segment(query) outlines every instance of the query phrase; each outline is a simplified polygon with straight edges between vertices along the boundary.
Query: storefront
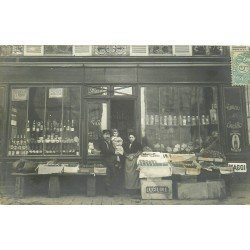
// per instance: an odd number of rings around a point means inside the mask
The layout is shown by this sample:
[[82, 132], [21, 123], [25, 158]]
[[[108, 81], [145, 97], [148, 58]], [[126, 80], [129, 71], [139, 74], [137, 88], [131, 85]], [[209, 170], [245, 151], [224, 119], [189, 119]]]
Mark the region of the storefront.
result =
[[22, 55], [2, 56], [0, 68], [0, 147], [1, 163], [3, 176], [7, 176], [10, 172], [10, 167], [13, 162], [21, 157], [41, 162], [55, 159], [63, 161], [73, 161], [86, 165], [96, 162], [101, 162], [99, 144], [102, 129], [117, 128], [125, 140], [129, 132], [135, 132], [143, 147], [157, 152], [190, 153], [195, 153], [200, 151], [204, 144], [214, 132], [219, 132], [221, 146], [228, 160], [233, 161], [246, 161], [248, 139], [244, 87], [231, 87], [230, 59], [227, 47], [221, 49], [221, 54], [203, 54], [195, 53], [183, 56], [174, 55], [175, 48], [170, 56], [167, 51], [144, 56], [131, 56], [128, 51], [108, 52], [96, 54], [93, 47], [92, 56], [53, 55], [33, 56]]

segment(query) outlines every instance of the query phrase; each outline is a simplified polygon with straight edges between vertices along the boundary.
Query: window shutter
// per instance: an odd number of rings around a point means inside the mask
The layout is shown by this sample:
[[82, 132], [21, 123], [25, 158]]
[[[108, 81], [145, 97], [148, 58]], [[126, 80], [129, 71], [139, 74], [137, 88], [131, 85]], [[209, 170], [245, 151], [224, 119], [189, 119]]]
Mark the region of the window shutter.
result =
[[91, 56], [92, 54], [92, 46], [88, 45], [74, 45], [73, 48], [73, 55], [76, 56]]
[[192, 46], [186, 45], [176, 45], [174, 46], [173, 47], [173, 55], [178, 56], [192, 56]]
[[134, 45], [130, 46], [130, 56], [148, 56], [148, 46], [144, 45]]
[[43, 56], [44, 54], [44, 46], [40, 45], [25, 45], [24, 48], [24, 56]]

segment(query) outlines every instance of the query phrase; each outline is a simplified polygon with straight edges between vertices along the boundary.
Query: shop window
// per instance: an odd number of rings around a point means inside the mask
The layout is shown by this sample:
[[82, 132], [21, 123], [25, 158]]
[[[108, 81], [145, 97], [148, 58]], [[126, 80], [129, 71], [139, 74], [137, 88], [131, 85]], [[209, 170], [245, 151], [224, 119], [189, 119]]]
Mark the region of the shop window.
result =
[[248, 135], [248, 143], [250, 146], [250, 86], [246, 86], [245, 89], [246, 99], [246, 103], [247, 119]]
[[0, 87], [0, 156], [4, 155], [3, 154], [3, 132], [4, 116], [4, 100], [5, 100], [4, 96], [5, 92], [3, 91], [6, 90], [2, 87]]
[[173, 86], [155, 87], [150, 86], [146, 87], [141, 87], [141, 114], [142, 138], [143, 146], [147, 147], [147, 150], [166, 152], [183, 153], [199, 152], [202, 148], [206, 147], [206, 144], [214, 133], [218, 131], [217, 98], [217, 89], [213, 87], [180, 86], [182, 87]]
[[100, 141], [102, 138], [102, 130], [107, 129], [108, 125], [108, 110], [107, 103], [99, 102], [89, 102], [88, 105], [88, 155], [100, 155], [100, 150], [99, 145]]
[[78, 156], [80, 151], [79, 146], [80, 131], [79, 127], [80, 117], [80, 87], [74, 87], [54, 88], [46, 87], [32, 87], [28, 88], [12, 88], [11, 93], [10, 137], [8, 156], [17, 156], [34, 155], [38, 156], [49, 155], [58, 155]]

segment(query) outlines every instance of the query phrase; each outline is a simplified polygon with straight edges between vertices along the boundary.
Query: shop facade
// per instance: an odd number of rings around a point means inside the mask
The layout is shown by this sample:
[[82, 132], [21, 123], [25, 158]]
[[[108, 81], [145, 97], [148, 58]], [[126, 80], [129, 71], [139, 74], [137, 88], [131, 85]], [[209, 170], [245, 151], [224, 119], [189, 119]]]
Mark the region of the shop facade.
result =
[[[90, 164], [102, 162], [99, 147], [99, 143], [103, 129], [117, 128], [125, 140], [130, 132], [134, 132], [145, 149], [157, 152], [186, 153], [195, 153], [200, 151], [209, 137], [218, 131], [221, 145], [228, 161], [235, 162], [247, 162], [249, 156], [245, 91], [244, 87], [231, 87], [231, 76], [229, 48], [221, 48], [219, 54], [208, 54], [206, 49], [205, 54], [194, 53], [194, 48], [190, 47], [193, 54], [187, 55], [174, 55], [175, 47], [171, 50], [173, 54], [169, 54], [167, 49], [159, 51], [160, 46], [155, 46], [159, 49], [153, 54], [131, 56], [131, 46], [126, 46], [126, 50], [119, 49], [116, 53], [110, 49], [105, 52], [98, 51], [96, 46], [92, 46], [92, 54], [87, 56], [57, 55], [48, 55], [44, 52], [43, 56], [19, 55], [1, 56], [0, 75], [0, 134], [1, 142], [0, 149], [2, 178], [7, 179], [10, 173], [12, 163], [20, 158], [28, 159], [39, 162], [46, 162], [53, 159], [69, 162], [78, 162], [86, 167]], [[153, 46], [146, 48], [153, 53]]]

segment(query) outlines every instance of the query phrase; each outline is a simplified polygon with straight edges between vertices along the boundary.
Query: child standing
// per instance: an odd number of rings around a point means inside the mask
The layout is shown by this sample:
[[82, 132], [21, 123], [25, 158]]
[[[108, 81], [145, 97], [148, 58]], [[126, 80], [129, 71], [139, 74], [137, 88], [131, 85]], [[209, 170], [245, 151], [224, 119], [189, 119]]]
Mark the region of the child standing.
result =
[[117, 155], [117, 162], [116, 166], [119, 167], [121, 167], [121, 162], [120, 155], [121, 157], [124, 153], [124, 150], [122, 144], [123, 146], [123, 140], [119, 135], [119, 133], [117, 129], [113, 129], [112, 131], [112, 135], [111, 139], [113, 146], [115, 150], [115, 154]]

